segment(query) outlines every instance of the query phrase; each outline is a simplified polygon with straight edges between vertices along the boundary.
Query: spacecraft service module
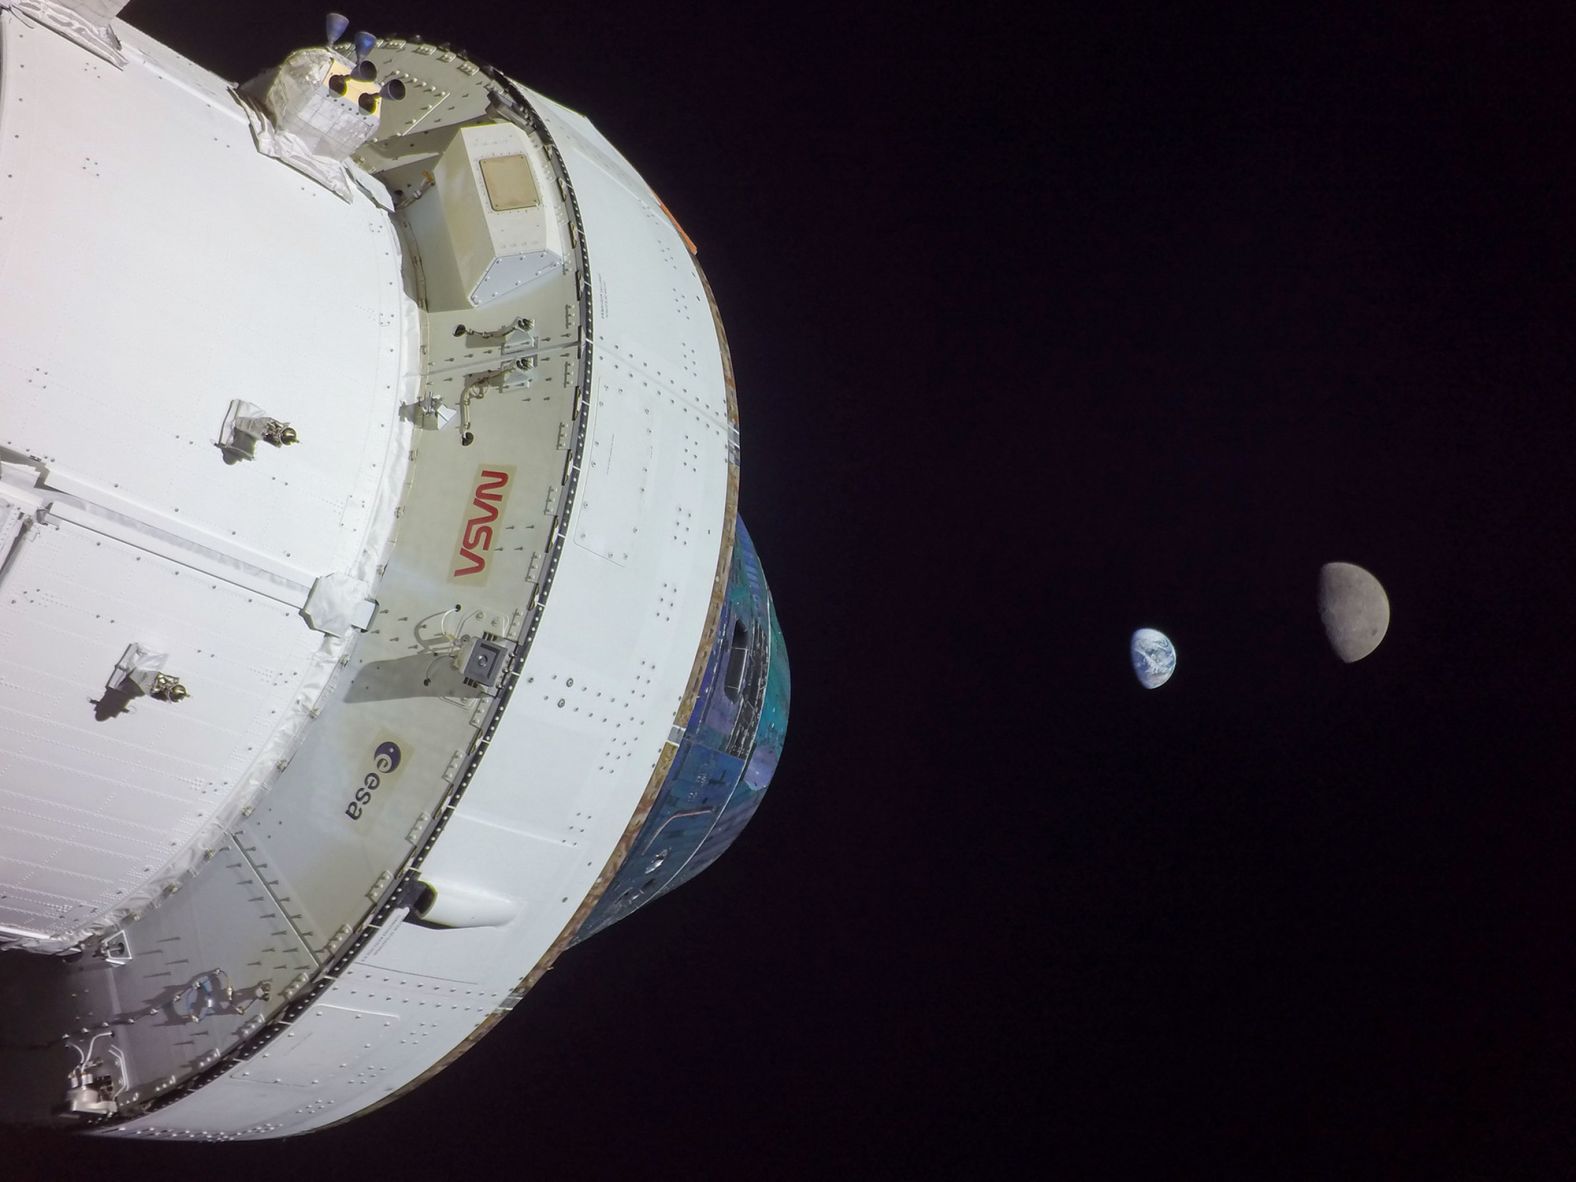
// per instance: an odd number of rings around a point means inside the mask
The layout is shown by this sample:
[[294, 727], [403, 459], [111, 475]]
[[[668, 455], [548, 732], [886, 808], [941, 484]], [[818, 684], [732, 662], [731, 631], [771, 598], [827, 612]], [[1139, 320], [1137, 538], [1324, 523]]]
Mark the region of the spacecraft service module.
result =
[[421, 41], [374, 37], [331, 15], [326, 39], [237, 87], [124, 24], [115, 0], [0, 0], [0, 946], [0, 1119], [116, 1136], [219, 1140], [292, 1136], [343, 1121], [407, 1091], [457, 1056], [512, 1008], [562, 951], [703, 870], [735, 838], [761, 801], [782, 749], [790, 690], [786, 655], [755, 547], [736, 516], [740, 439], [729, 351], [692, 243], [651, 189], [589, 122], [464, 53]]

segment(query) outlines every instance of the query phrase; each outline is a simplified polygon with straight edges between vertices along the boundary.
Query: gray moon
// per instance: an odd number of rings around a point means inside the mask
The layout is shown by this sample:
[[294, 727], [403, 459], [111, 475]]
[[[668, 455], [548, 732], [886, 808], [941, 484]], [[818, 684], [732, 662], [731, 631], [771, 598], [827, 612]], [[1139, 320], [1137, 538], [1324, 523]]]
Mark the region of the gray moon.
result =
[[1334, 562], [1325, 564], [1320, 571], [1318, 585], [1318, 603], [1320, 615], [1327, 637], [1335, 653], [1343, 662], [1350, 663], [1362, 659], [1375, 650], [1386, 634], [1390, 617], [1388, 597], [1379, 581], [1365, 569], [1350, 563]]

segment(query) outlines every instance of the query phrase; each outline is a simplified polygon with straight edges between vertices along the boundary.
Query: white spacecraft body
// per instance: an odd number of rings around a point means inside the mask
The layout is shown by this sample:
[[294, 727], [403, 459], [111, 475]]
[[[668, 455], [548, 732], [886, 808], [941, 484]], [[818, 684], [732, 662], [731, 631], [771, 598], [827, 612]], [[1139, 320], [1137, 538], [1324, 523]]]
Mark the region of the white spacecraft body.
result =
[[[707, 866], [748, 820], [774, 771], [787, 719], [788, 666], [760, 565], [736, 515], [739, 451], [732, 374], [720, 322], [687, 238], [624, 158], [583, 118], [448, 48], [387, 39], [368, 52], [375, 80], [348, 49], [310, 49], [238, 89], [120, 22], [115, 3], [0, 0], [0, 971], [0, 1120], [76, 1125], [104, 1135], [214, 1139], [290, 1136], [342, 1121], [421, 1082], [492, 1026], [568, 946]], [[404, 97], [375, 97], [396, 78]]]

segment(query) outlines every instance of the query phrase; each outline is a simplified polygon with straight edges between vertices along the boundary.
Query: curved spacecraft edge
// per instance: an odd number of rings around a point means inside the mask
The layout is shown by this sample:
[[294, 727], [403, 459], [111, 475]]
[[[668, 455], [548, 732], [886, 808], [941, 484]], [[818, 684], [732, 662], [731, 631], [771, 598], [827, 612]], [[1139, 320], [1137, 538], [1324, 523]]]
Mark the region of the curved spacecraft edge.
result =
[[733, 372], [716, 307], [687, 237], [636, 172], [587, 120], [457, 51], [398, 38], [309, 48], [236, 88], [119, 21], [114, 0], [0, 0], [0, 605], [0, 1119], [128, 1137], [222, 1140], [291, 1136], [338, 1123], [401, 1094], [448, 1063], [511, 1008], [563, 950], [700, 872], [733, 840], [761, 801], [782, 750], [790, 694], [786, 652], [756, 550], [737, 515], [739, 445]]

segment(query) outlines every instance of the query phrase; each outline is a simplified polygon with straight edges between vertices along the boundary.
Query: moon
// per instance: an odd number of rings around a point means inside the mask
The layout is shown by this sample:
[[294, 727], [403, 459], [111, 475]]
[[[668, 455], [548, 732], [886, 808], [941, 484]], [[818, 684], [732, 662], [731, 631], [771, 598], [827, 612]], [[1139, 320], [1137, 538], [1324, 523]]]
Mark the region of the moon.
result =
[[1350, 563], [1332, 562], [1321, 567], [1318, 584], [1318, 603], [1320, 615], [1327, 637], [1335, 653], [1343, 662], [1352, 663], [1365, 657], [1375, 650], [1386, 634], [1390, 617], [1388, 597], [1379, 581], [1365, 569]]
[[1134, 631], [1130, 641], [1130, 653], [1136, 678], [1147, 689], [1155, 689], [1166, 683], [1175, 671], [1176, 663], [1176, 653], [1171, 641], [1165, 634], [1155, 629], [1144, 627]]

